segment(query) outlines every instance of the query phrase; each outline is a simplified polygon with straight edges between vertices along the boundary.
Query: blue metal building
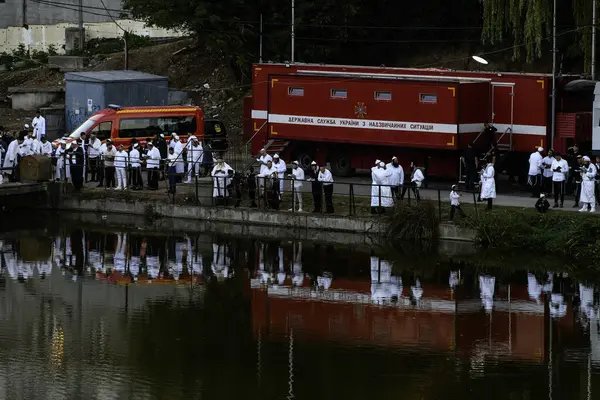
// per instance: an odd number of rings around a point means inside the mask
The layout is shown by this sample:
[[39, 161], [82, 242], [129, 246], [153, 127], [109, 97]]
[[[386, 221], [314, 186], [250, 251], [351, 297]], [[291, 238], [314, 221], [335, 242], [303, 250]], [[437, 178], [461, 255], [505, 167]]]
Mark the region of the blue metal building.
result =
[[71, 72], [65, 74], [66, 89], [65, 98], [65, 122], [67, 133], [71, 132], [84, 122], [94, 113], [105, 108], [110, 104], [117, 104], [121, 106], [155, 106], [168, 105], [168, 78], [136, 71], [122, 70], [114, 71], [82, 72]]

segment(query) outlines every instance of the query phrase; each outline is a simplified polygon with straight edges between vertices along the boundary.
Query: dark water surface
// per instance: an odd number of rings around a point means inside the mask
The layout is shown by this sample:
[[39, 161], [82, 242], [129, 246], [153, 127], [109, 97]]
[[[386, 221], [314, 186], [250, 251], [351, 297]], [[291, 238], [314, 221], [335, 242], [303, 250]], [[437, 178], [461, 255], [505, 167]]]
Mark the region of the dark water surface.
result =
[[364, 245], [339, 245], [283, 238], [278, 241], [205, 234], [156, 233], [138, 227], [128, 230], [42, 219], [22, 230], [5, 228], [0, 239], [0, 399], [499, 399], [600, 399], [600, 353], [597, 282], [579, 282], [560, 271], [528, 273], [528, 265], [511, 266], [510, 272], [477, 269], [445, 259], [423, 269], [404, 268], [402, 260], [393, 262], [384, 251]]

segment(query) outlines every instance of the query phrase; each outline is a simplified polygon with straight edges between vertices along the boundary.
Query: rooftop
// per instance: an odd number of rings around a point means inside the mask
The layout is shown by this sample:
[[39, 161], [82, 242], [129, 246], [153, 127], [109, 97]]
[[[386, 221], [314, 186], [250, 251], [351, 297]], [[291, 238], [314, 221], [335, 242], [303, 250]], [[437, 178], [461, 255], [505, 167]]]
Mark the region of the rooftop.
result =
[[164, 76], [160, 76], [131, 70], [115, 70], [111, 71], [98, 71], [76, 72], [69, 72], [65, 74], [65, 81], [84, 81], [107, 82], [145, 81], [167, 80], [168, 78]]

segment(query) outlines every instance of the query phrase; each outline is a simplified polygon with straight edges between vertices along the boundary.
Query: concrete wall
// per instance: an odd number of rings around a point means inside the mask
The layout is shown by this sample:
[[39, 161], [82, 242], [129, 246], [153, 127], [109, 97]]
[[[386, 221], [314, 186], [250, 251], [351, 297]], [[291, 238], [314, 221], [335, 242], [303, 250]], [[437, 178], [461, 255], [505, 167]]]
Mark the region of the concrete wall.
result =
[[[327, 232], [337, 232], [376, 236], [384, 233], [384, 228], [380, 222], [369, 217], [318, 216], [309, 214], [297, 214], [282, 212], [272, 212], [250, 209], [240, 209], [196, 206], [174, 206], [166, 203], [117, 200], [109, 199], [83, 199], [75, 197], [62, 198], [58, 205], [58, 210], [101, 213], [106, 214], [146, 215], [150, 213], [168, 219], [159, 223], [166, 229], [174, 229], [197, 221], [234, 223], [227, 233], [232, 235], [267, 236], [272, 231], [272, 227], [294, 231], [298, 238], [321, 234], [327, 237]], [[440, 238], [446, 240], [460, 241], [472, 243], [475, 237], [474, 231], [451, 224], [440, 224]]]
[[12, 109], [17, 110], [36, 110], [52, 102], [62, 100], [64, 96], [64, 91], [61, 89], [51, 89], [29, 88], [25, 89], [21, 88], [9, 88], [9, 92], [11, 97]]
[[[76, 20], [71, 23], [67, 22], [44, 25], [29, 25], [29, 29], [22, 28], [20, 23], [8, 27], [0, 26], [0, 53], [4, 52], [11, 53], [17, 50], [20, 44], [25, 45], [29, 50], [46, 51], [51, 44], [59, 54], [64, 54], [68, 39], [66, 29], [77, 27]], [[143, 22], [128, 20], [116, 20], [123, 28], [134, 34], [153, 38], [180, 37], [186, 34], [182, 32], [145, 26]], [[123, 32], [112, 22], [88, 23], [84, 24], [86, 40], [106, 38], [118, 38], [122, 37]], [[14, 0], [7, 0], [7, 3], [0, 3], [0, 22], [2, 18], [5, 5]]]

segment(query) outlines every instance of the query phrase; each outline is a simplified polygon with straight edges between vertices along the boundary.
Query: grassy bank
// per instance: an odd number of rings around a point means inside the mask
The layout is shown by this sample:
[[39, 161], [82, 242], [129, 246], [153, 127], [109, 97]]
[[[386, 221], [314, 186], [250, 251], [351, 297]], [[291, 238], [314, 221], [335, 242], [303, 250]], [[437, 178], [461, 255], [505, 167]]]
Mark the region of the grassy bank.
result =
[[[480, 210], [466, 210], [468, 217], [464, 219], [458, 218], [456, 223], [474, 230], [476, 234], [476, 245], [501, 258], [506, 258], [513, 253], [525, 253], [538, 258], [549, 258], [563, 263], [600, 265], [600, 216], [588, 213], [560, 212], [552, 212], [541, 214], [531, 208], [497, 207], [491, 211]], [[393, 240], [435, 240], [437, 236], [437, 226], [440, 221], [435, 208], [426, 202], [416, 206], [399, 205], [387, 218], [387, 234]]]

